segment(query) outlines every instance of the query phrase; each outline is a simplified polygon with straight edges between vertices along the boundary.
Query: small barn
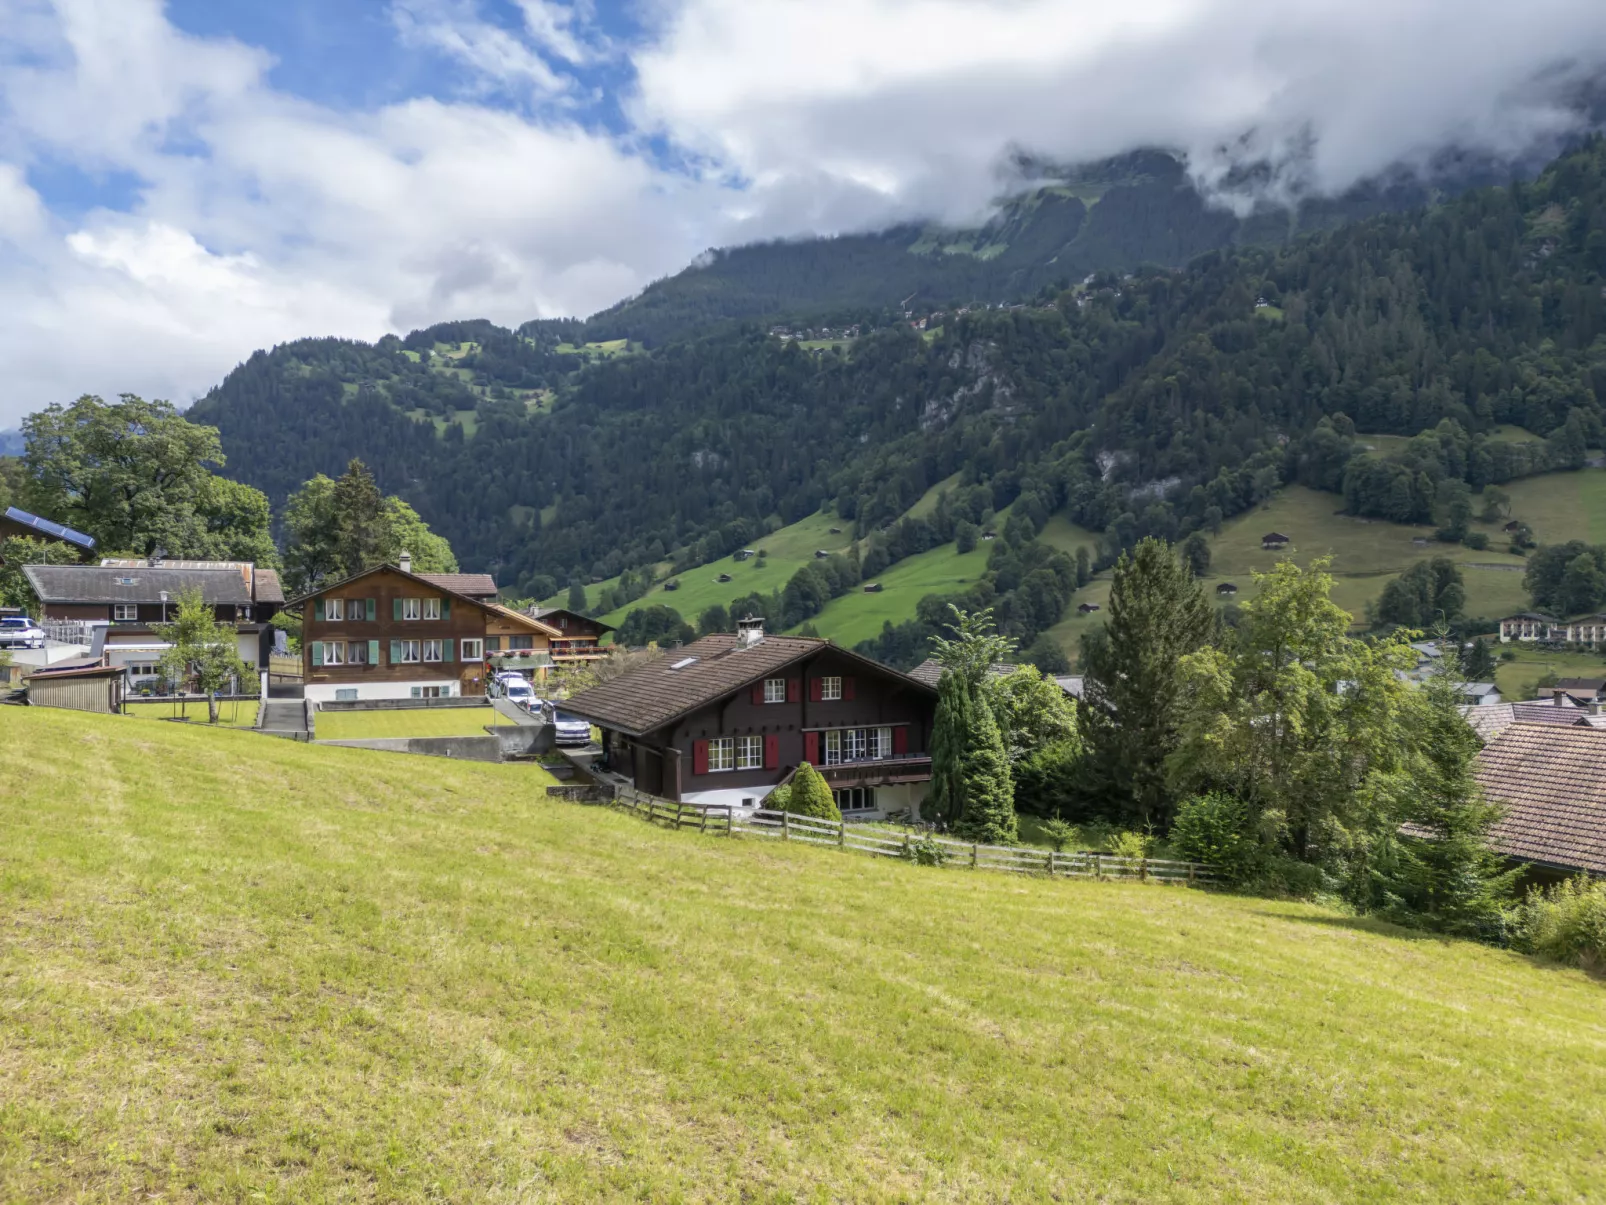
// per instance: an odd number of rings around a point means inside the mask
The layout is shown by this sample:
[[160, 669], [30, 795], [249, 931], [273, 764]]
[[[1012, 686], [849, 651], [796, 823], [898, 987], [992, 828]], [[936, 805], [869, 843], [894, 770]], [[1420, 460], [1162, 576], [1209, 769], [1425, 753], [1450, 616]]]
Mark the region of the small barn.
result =
[[734, 579], [727, 573], [721, 573], [715, 580], [719, 583], [729, 583]]
[[873, 582], [865, 585], [862, 590], [866, 593], [879, 593], [883, 591], [883, 587], [881, 583], [877, 582]]
[[94, 665], [55, 670], [39, 669], [26, 679], [29, 703], [33, 706], [80, 710], [102, 714], [116, 714], [120, 712], [127, 678], [124, 667]]
[[1236, 595], [1238, 588], [1234, 583], [1228, 582], [1223, 582], [1217, 585], [1216, 590], [1217, 594], [1224, 597]]
[[1079, 614], [1088, 614], [1100, 611], [1100, 604], [1085, 602], [1078, 606], [1077, 610]]
[[669, 592], [678, 590], [681, 584], [678, 579], [671, 579], [664, 582], [662, 587], [664, 591]]
[[1262, 550], [1276, 550], [1284, 548], [1290, 543], [1290, 537], [1285, 534], [1276, 532], [1270, 532], [1262, 536]]

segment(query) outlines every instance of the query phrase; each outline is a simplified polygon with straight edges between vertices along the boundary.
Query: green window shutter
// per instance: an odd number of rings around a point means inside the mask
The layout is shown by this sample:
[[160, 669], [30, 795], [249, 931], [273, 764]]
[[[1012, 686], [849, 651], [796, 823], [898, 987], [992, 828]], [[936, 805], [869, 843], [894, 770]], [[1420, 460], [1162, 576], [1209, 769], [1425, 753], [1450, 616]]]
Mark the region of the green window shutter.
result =
[[365, 600], [366, 604], [366, 620], [369, 622], [374, 622], [376, 618], [376, 600], [370, 598]]
[[[375, 665], [379, 664], [379, 640], [370, 640], [368, 643], [368, 664]], [[369, 600], [370, 606], [370, 615], [372, 610], [373, 600]]]
[[442, 601], [441, 614], [443, 619], [449, 619], [451, 612], [451, 602], [450, 598], [444, 598]]
[[323, 642], [312, 642], [311, 647], [311, 664], [316, 667], [323, 665]]
[[401, 621], [402, 617], [402, 601], [399, 597], [393, 599], [393, 620]]
[[315, 621], [323, 621], [325, 618], [325, 604], [323, 598], [315, 599], [314, 614]]
[[456, 642], [451, 639], [442, 640], [442, 653], [444, 662], [450, 663], [455, 661]]
[[389, 658], [392, 665], [402, 664], [402, 641], [393, 639], [390, 643], [390, 649]]

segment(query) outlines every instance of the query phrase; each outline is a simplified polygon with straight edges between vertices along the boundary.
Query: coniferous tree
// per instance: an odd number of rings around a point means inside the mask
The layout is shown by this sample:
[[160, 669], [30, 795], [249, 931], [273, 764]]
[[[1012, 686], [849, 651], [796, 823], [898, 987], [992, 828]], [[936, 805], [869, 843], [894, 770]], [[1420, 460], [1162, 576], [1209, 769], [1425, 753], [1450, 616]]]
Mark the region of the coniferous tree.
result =
[[584, 583], [577, 579], [572, 581], [569, 587], [566, 603], [566, 608], [570, 611], [583, 614], [587, 606], [587, 593]]
[[1014, 804], [1009, 758], [999, 726], [985, 700], [977, 700], [958, 770], [962, 782], [963, 806], [954, 830], [962, 837], [985, 844], [1012, 844], [1018, 839], [1018, 827]]
[[355, 573], [383, 563], [393, 563], [402, 550], [384, 497], [367, 467], [359, 459], [348, 462], [346, 473], [334, 483], [332, 501], [334, 512], [334, 548], [347, 573]]
[[1180, 660], [1210, 641], [1216, 622], [1203, 588], [1165, 542], [1150, 537], [1142, 542], [1116, 565], [1105, 630], [1084, 638], [1082, 662], [1085, 685], [1081, 716], [1083, 736], [1088, 752], [1082, 803], [1085, 810], [1135, 824], [1166, 823], [1174, 799], [1166, 778], [1166, 760], [1178, 744]]
[[941, 675], [931, 743], [932, 775], [927, 804], [932, 819], [951, 828], [958, 820], [964, 810], [965, 796], [963, 761], [970, 733], [974, 725], [974, 697], [964, 677], [950, 668]]
[[1462, 671], [1467, 680], [1473, 682], [1486, 682], [1492, 680], [1495, 669], [1495, 661], [1488, 644], [1482, 636], [1475, 638], [1467, 649], [1463, 658]]
[[841, 814], [829, 785], [810, 763], [804, 761], [799, 767], [780, 803], [780, 809], [796, 814], [837, 822], [841, 822]]

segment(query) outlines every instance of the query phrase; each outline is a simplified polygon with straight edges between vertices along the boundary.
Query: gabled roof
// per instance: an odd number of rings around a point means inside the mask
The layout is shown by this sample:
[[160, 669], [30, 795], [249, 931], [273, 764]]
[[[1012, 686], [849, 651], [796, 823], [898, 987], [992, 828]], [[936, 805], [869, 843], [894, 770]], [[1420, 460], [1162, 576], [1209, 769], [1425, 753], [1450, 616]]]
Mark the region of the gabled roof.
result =
[[[542, 608], [533, 606], [527, 613], [533, 618], [544, 621], [552, 617], [562, 616], [579, 620], [597, 626], [603, 633], [615, 631], [615, 628], [596, 619], [565, 608], [557, 607]], [[565, 632], [559, 631], [558, 636], [564, 636]]]
[[16, 507], [8, 507], [4, 513], [4, 517], [23, 526], [28, 527], [47, 537], [71, 543], [86, 549], [93, 549], [97, 541], [90, 536], [48, 519], [37, 516]]
[[1534, 611], [1524, 611], [1505, 617], [1501, 622], [1507, 622], [1515, 620], [1536, 621], [1540, 622], [1553, 623], [1559, 622], [1555, 617]]
[[[907, 676], [922, 684], [935, 689], [939, 686], [944, 667], [941, 662], [934, 658], [930, 658], [908, 671]], [[994, 663], [988, 671], [992, 677], [1006, 677], [1020, 667], [1011, 663]]]
[[254, 574], [254, 594], [256, 602], [261, 603], [283, 604], [285, 600], [282, 584], [277, 571], [272, 569], [256, 568]]
[[25, 565], [22, 571], [42, 603], [69, 604], [159, 603], [162, 591], [175, 603], [180, 593], [197, 589], [207, 604], [240, 605], [253, 603], [249, 566], [225, 568], [127, 568], [93, 565]]
[[1487, 798], [1505, 808], [1505, 815], [1490, 832], [1491, 847], [1509, 857], [1554, 867], [1606, 874], [1606, 732], [1587, 726], [1558, 727], [1519, 722], [1504, 729], [1478, 755], [1477, 776]]
[[521, 611], [498, 604], [490, 604], [488, 609], [500, 618], [508, 620], [553, 638], [561, 637], [563, 633]]
[[430, 583], [458, 594], [475, 597], [494, 598], [499, 592], [492, 576], [488, 574], [459, 574], [418, 574], [417, 576]]
[[423, 575], [404, 570], [393, 564], [385, 563], [365, 569], [339, 580], [322, 584], [315, 589], [306, 591], [286, 602], [286, 608], [297, 608], [309, 601], [379, 572], [387, 571], [431, 589], [442, 591], [485, 611], [490, 611], [495, 606], [469, 594], [463, 593], [443, 583], [453, 578], [466, 577], [476, 579], [485, 575]]
[[816, 638], [767, 636], [749, 647], [741, 647], [737, 635], [717, 634], [701, 638], [628, 673], [569, 698], [563, 709], [610, 728], [638, 736], [659, 728], [699, 708], [734, 693], [824, 650], [863, 665], [868, 671], [901, 681], [918, 691], [935, 694], [934, 687], [870, 659]]

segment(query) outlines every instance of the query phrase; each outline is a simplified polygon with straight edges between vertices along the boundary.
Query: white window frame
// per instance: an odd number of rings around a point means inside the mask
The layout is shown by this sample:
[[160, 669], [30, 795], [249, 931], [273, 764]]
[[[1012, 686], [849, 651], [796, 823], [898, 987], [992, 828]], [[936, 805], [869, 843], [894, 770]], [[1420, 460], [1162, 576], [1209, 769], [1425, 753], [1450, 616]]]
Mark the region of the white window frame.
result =
[[427, 598], [422, 600], [423, 610], [422, 618], [426, 621], [438, 621], [441, 617], [441, 600], [437, 598]]
[[442, 661], [442, 641], [438, 639], [422, 640], [422, 659], [424, 663], [433, 663]]
[[325, 622], [340, 622], [345, 620], [345, 600], [340, 598], [327, 598], [325, 602]]
[[892, 728], [887, 726], [869, 729], [869, 757], [873, 760], [882, 760], [892, 756]]
[[349, 641], [347, 649], [347, 665], [367, 665], [368, 641]]
[[478, 661], [482, 660], [484, 655], [483, 639], [478, 638], [462, 638], [460, 642], [460, 659], [465, 662]]
[[823, 676], [821, 680], [821, 701], [840, 701], [842, 697], [842, 678], [838, 676]]
[[843, 761], [841, 730], [830, 730], [823, 733], [824, 762], [827, 766], [839, 764]]
[[137, 621], [138, 615], [138, 604], [113, 604], [113, 622]]
[[765, 704], [780, 704], [786, 702], [786, 678], [766, 678], [763, 685], [763, 698]]
[[416, 664], [421, 663], [421, 642], [417, 640], [400, 640], [402, 656], [401, 664]]
[[323, 667], [338, 666], [346, 665], [346, 654], [345, 643], [340, 641], [323, 642]]
[[736, 767], [735, 748], [735, 738], [731, 737], [711, 738], [708, 743], [708, 768], [710, 773], [734, 771]]
[[868, 737], [867, 730], [860, 728], [844, 730], [843, 743], [843, 753], [845, 761], [854, 762], [868, 760]]
[[736, 769], [741, 770], [764, 769], [764, 737], [760, 735], [749, 735], [736, 738]]
[[422, 600], [417, 598], [402, 598], [402, 621], [415, 621], [420, 619], [422, 608]]

